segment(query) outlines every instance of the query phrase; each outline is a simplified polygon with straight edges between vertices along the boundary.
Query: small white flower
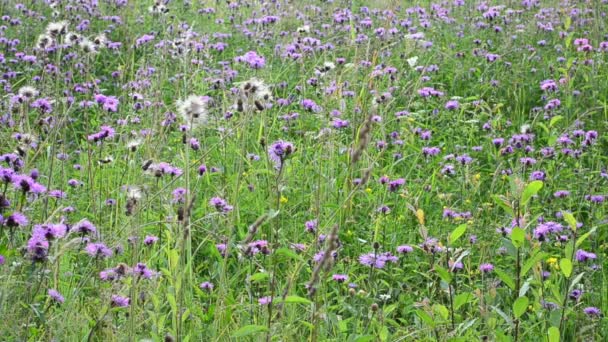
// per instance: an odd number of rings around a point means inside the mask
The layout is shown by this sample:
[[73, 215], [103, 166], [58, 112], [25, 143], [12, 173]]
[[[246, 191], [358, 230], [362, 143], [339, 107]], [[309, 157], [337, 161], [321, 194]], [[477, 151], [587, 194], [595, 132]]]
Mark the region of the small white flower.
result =
[[29, 86], [23, 86], [18, 90], [18, 94], [27, 99], [31, 99], [35, 97], [39, 94], [38, 90], [36, 88]]
[[195, 95], [189, 95], [186, 99], [178, 100], [176, 104], [178, 112], [182, 117], [187, 126], [194, 129], [197, 126], [206, 124], [208, 120], [208, 114], [209, 100], [205, 101], [203, 97]]
[[68, 22], [66, 21], [62, 21], [54, 23], [49, 23], [46, 29], [46, 33], [51, 36], [54, 37], [67, 33]]
[[418, 57], [419, 56], [416, 56], [412, 57], [408, 59], [407, 60], [408, 65], [413, 68], [414, 67], [417, 65]]
[[310, 31], [310, 25], [304, 25], [302, 26], [297, 28], [297, 32], [302, 33], [309, 33]]

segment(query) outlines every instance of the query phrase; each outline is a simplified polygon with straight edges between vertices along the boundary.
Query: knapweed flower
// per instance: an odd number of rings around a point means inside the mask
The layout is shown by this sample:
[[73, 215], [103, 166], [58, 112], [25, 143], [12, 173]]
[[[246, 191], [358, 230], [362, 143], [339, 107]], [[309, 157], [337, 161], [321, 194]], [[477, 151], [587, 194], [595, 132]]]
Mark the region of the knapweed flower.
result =
[[49, 289], [47, 292], [48, 296], [55, 302], [60, 304], [63, 303], [64, 303], [65, 299], [64, 298], [57, 290], [53, 289]]
[[398, 246], [396, 250], [397, 250], [397, 253], [402, 254], [408, 254], [413, 252], [413, 248], [411, 246], [407, 245], [400, 245], [402, 246]]
[[11, 228], [23, 227], [28, 225], [29, 221], [27, 217], [21, 213], [19, 212], [15, 212], [3, 219], [3, 224], [8, 227]]
[[226, 213], [227, 212], [231, 211], [233, 208], [233, 206], [229, 205], [227, 201], [220, 197], [214, 197], [210, 199], [209, 204], [210, 206], [214, 207], [220, 212]]
[[295, 146], [290, 142], [279, 140], [271, 144], [268, 148], [268, 153], [270, 160], [274, 163], [277, 170], [281, 169], [285, 160], [295, 152]]
[[346, 275], [342, 274], [334, 274], [332, 277], [333, 280], [339, 283], [343, 283], [347, 281], [350, 278]]
[[89, 135], [88, 138], [89, 141], [97, 142], [104, 141], [102, 140], [113, 138], [115, 134], [115, 130], [111, 126], [103, 125], [105, 126], [101, 126], [100, 131], [96, 133]]
[[73, 225], [71, 231], [83, 235], [96, 233], [96, 228], [91, 222], [86, 219], [84, 219]]
[[398, 260], [398, 258], [394, 256], [389, 252], [383, 253], [372, 253], [364, 254], [359, 257], [359, 263], [365, 266], [381, 269], [384, 268], [387, 262], [396, 263]]
[[150, 246], [156, 243], [159, 239], [158, 237], [150, 235], [149, 235], [145, 237], [143, 243], [144, 241], [144, 245], [149, 246]]
[[111, 306], [114, 307], [122, 307], [120, 308], [128, 307], [130, 304], [130, 298], [121, 296], [119, 295], [112, 295], [111, 300]]
[[484, 263], [479, 266], [479, 270], [483, 273], [489, 273], [493, 271], [494, 270], [494, 266], [492, 264], [488, 263]]
[[305, 222], [305, 231], [311, 233], [312, 233], [316, 232], [318, 224], [318, 222], [315, 218], [314, 220], [312, 220]]
[[214, 284], [210, 282], [207, 281], [202, 283], [198, 286], [202, 289], [208, 292], [211, 292], [214, 288]]
[[93, 97], [97, 103], [102, 106], [102, 108], [108, 112], [116, 112], [118, 111], [119, 99], [114, 96], [108, 96], [101, 94], [97, 94]]
[[265, 306], [266, 305], [270, 304], [272, 301], [272, 297], [268, 296], [263, 296], [265, 297], [260, 297], [258, 300], [259, 305]]
[[86, 253], [90, 255], [91, 257], [100, 258], [107, 258], [112, 256], [113, 255], [113, 251], [104, 244], [102, 243], [89, 243], [85, 248]]
[[145, 279], [150, 279], [156, 275], [156, 272], [149, 269], [145, 264], [141, 263], [137, 263], [137, 265], [132, 269], [132, 273], [135, 275]]
[[248, 51], [248, 52], [241, 56], [237, 56], [235, 59], [236, 62], [248, 64], [251, 68], [256, 69], [260, 69], [264, 67], [266, 62], [264, 57], [260, 55], [256, 54], [258, 53], [254, 51]]
[[597, 257], [598, 256], [594, 253], [588, 252], [581, 249], [577, 250], [575, 255], [578, 262], [585, 262], [591, 260], [595, 260]]
[[595, 307], [587, 307], [583, 309], [583, 311], [587, 316], [592, 317], [600, 317], [601, 315], [601, 310]]

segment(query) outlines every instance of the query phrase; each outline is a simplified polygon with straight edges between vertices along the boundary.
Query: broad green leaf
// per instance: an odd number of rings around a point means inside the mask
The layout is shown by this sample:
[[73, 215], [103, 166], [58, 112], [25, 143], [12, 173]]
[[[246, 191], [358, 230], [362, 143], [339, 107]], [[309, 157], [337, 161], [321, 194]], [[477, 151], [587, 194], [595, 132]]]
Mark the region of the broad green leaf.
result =
[[516, 227], [512, 230], [511, 235], [511, 240], [513, 244], [516, 248], [519, 248], [523, 246], [525, 239], [525, 231], [518, 227]]
[[305, 298], [293, 295], [292, 296], [288, 296], [286, 297], [284, 302], [287, 303], [310, 304], [313, 303], [309, 300]]
[[573, 267], [572, 263], [570, 259], [562, 258], [559, 263], [562, 273], [568, 278], [570, 277], [572, 273]]
[[260, 272], [253, 274], [249, 277], [249, 281], [254, 282], [258, 282], [266, 280], [269, 278], [269, 273], [265, 272]]
[[577, 228], [577, 223], [572, 213], [566, 211], [562, 211], [562, 214], [565, 220], [568, 224], [571, 229], [576, 232]]
[[422, 310], [416, 310], [416, 313], [421, 320], [428, 326], [431, 328], [434, 328], [435, 326], [435, 322], [433, 318], [426, 312]]
[[444, 268], [438, 265], [435, 265], [434, 268], [437, 273], [442, 280], [447, 283], [451, 283], [452, 279], [452, 277], [448, 271]]
[[590, 231], [582, 235], [576, 240], [576, 244], [575, 245], [577, 248], [592, 234], [596, 231], [597, 227], [593, 227]]
[[549, 127], [553, 127], [555, 124], [563, 119], [563, 116], [559, 115], [557, 115], [550, 119]]
[[278, 249], [274, 252], [275, 255], [280, 256], [286, 257], [292, 259], [298, 260], [302, 260], [301, 256], [296, 253], [292, 250], [288, 248], [283, 247]]
[[454, 298], [454, 310], [458, 310], [461, 306], [467, 303], [471, 300], [475, 298], [474, 297], [471, 293], [463, 293], [456, 295]]
[[511, 290], [515, 290], [515, 282], [512, 277], [507, 274], [499, 268], [494, 268], [494, 272], [500, 279], [504, 284], [508, 286]]
[[548, 330], [547, 335], [548, 333], [548, 338], [549, 342], [560, 342], [560, 332], [558, 328], [556, 327], [550, 327]]
[[433, 310], [437, 313], [445, 320], [447, 320], [449, 316], [449, 311], [446, 306], [440, 304], [437, 304], [433, 305]]
[[496, 195], [492, 195], [492, 197], [497, 204], [504, 210], [513, 217], [514, 213], [513, 209], [509, 203], [508, 203], [507, 199], [502, 196]]
[[453, 244], [466, 232], [467, 226], [466, 224], [462, 224], [453, 230], [450, 236], [450, 244]]
[[267, 327], [266, 326], [258, 325], [247, 325], [242, 327], [235, 332], [234, 332], [232, 336], [233, 338], [237, 338], [244, 337], [263, 332], [267, 331]]
[[573, 290], [577, 284], [581, 281], [585, 273], [583, 272], [582, 272], [574, 278], [569, 287], [569, 292]]
[[529, 301], [527, 297], [518, 297], [513, 304], [513, 309], [514, 317], [517, 318], [524, 314], [528, 306]]
[[538, 252], [531, 258], [526, 261], [521, 270], [520, 277], [524, 277], [531, 268], [546, 257], [547, 254], [544, 252]]
[[523, 192], [521, 200], [521, 203], [524, 207], [529, 202], [532, 197], [536, 195], [543, 186], [543, 182], [541, 181], [535, 180], [537, 181], [533, 181], [526, 185]]

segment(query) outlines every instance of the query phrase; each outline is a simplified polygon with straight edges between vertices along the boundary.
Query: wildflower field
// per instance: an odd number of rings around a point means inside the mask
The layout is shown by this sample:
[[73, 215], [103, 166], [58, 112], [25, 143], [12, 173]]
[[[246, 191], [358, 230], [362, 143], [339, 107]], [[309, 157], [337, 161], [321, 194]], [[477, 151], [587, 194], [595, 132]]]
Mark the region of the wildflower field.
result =
[[5, 341], [604, 341], [608, 340], [608, 208], [608, 0], [427, 1], [355, 0], [218, 0], [4, 0], [0, 4], [0, 340]]

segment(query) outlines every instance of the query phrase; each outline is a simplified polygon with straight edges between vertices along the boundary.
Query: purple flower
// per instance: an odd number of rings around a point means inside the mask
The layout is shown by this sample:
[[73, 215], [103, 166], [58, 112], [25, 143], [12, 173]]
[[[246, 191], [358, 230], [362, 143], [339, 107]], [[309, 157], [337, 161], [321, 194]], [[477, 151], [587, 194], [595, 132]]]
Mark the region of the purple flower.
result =
[[156, 275], [156, 272], [153, 271], [148, 268], [145, 264], [141, 263], [137, 263], [137, 264], [132, 270], [133, 274], [145, 279], [150, 279]]
[[259, 305], [265, 306], [266, 305], [270, 304], [272, 301], [272, 297], [268, 296], [263, 296], [265, 297], [260, 297], [258, 300]]
[[207, 281], [200, 284], [200, 288], [209, 292], [211, 292], [213, 290], [214, 286], [214, 284], [210, 282]]
[[334, 274], [332, 277], [333, 280], [339, 283], [343, 283], [347, 281], [350, 278], [346, 275], [342, 274]]
[[11, 228], [22, 227], [28, 225], [29, 222], [26, 216], [19, 212], [15, 212], [5, 218], [3, 224], [8, 227]]
[[397, 249], [396, 249], [399, 254], [408, 254], [412, 252], [413, 252], [413, 248], [411, 246], [407, 245], [400, 245], [402, 246], [398, 246]]
[[146, 246], [150, 246], [156, 243], [159, 239], [158, 237], [150, 235], [149, 235], [145, 237], [144, 241], [143, 241]]
[[454, 110], [458, 109], [460, 105], [458, 101], [454, 100], [449, 100], [445, 105], [445, 109], [450, 110]]
[[50, 298], [57, 303], [64, 303], [65, 299], [64, 298], [57, 290], [53, 289], [49, 289], [47, 293]]
[[184, 188], [176, 188], [172, 193], [173, 198], [172, 202], [175, 203], [184, 203], [186, 198], [187, 192], [188, 191]]
[[210, 206], [214, 207], [220, 212], [226, 213], [232, 210], [233, 206], [229, 205], [226, 200], [225, 200], [220, 197], [214, 197], [210, 199], [209, 204]]
[[392, 181], [388, 183], [389, 190], [390, 192], [394, 192], [398, 190], [399, 188], [405, 184], [405, 180], [403, 178], [399, 178], [399, 179]]
[[127, 297], [125, 297], [117, 295], [112, 295], [111, 300], [111, 306], [114, 307], [123, 307], [121, 308], [128, 307], [130, 304], [130, 299]]
[[583, 309], [583, 311], [587, 316], [592, 317], [597, 317], [601, 316], [601, 310], [595, 307], [587, 307]]
[[264, 67], [265, 65], [265, 59], [263, 56], [256, 54], [258, 53], [254, 51], [250, 51], [241, 56], [237, 56], [235, 59], [236, 62], [245, 63], [249, 64], [250, 67], [254, 69], [260, 69]]
[[577, 250], [575, 255], [578, 262], [585, 262], [589, 260], [595, 260], [597, 257], [598, 256], [594, 253], [588, 252], [581, 249]]
[[385, 267], [386, 263], [389, 262], [396, 263], [398, 260], [398, 258], [394, 256], [389, 252], [384, 253], [376, 254], [378, 253], [372, 253], [364, 254], [359, 257], [359, 261], [362, 265], [381, 269]]
[[275, 168], [278, 170], [283, 166], [283, 162], [295, 151], [294, 145], [290, 142], [279, 140], [271, 144], [268, 148], [268, 154], [271, 161], [275, 164]]
[[96, 228], [91, 222], [86, 219], [83, 219], [77, 223], [72, 227], [72, 231], [84, 235], [94, 233], [96, 233]]
[[489, 273], [493, 271], [494, 270], [494, 266], [493, 265], [489, 263], [484, 263], [486, 264], [482, 264], [479, 266], [479, 270], [484, 273]]
[[112, 256], [113, 255], [113, 251], [104, 244], [102, 243], [89, 243], [85, 248], [86, 253], [90, 255], [91, 257], [100, 258], [107, 258]]
[[305, 222], [305, 231], [311, 233], [317, 232], [316, 231], [318, 225], [318, 222], [315, 218], [314, 220], [312, 220]]

